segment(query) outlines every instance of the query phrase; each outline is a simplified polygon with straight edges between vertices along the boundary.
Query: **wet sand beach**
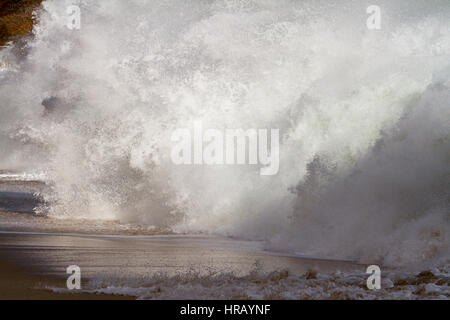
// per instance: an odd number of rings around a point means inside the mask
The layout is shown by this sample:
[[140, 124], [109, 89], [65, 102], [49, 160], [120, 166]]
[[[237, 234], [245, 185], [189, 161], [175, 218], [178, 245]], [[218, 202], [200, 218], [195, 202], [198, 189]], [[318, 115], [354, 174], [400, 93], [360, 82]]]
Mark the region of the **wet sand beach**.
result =
[[[180, 275], [196, 274], [200, 277], [215, 274], [232, 274], [239, 277], [251, 273], [256, 266], [265, 273], [283, 269], [290, 270], [293, 274], [300, 275], [312, 269], [324, 272], [330, 272], [338, 269], [343, 271], [362, 270], [362, 267], [352, 263], [307, 259], [263, 253], [258, 243], [200, 236], [139, 236], [119, 236], [14, 232], [0, 232], [0, 252], [3, 257], [2, 274], [0, 293], [2, 298], [58, 298], [62, 299], [95, 298], [120, 298], [120, 295], [92, 295], [67, 293], [65, 282], [68, 276], [65, 269], [70, 265], [77, 265], [81, 268], [83, 289], [96, 289], [89, 283], [101, 279], [107, 283], [132, 283], [140, 279], [152, 278], [162, 274], [168, 278]], [[53, 291], [43, 290], [50, 287]], [[15, 289], [10, 291], [12, 283]]]
[[[132, 236], [3, 231], [0, 234], [0, 298], [5, 299], [273, 299], [433, 299], [448, 299], [450, 295], [450, 279], [448, 267], [430, 269], [419, 272], [410, 272], [382, 267], [381, 290], [369, 290], [366, 285], [368, 276], [365, 272], [367, 266], [350, 262], [304, 258], [264, 251], [260, 242], [203, 236], [183, 235]], [[67, 290], [66, 281], [69, 276], [66, 272], [67, 266], [78, 265], [81, 271], [81, 290]]]
[[59, 279], [34, 275], [30, 269], [6, 261], [0, 254], [0, 300], [89, 300], [134, 299], [131, 297], [116, 295], [81, 293], [80, 292], [60, 293], [55, 292], [43, 288], [43, 283], [54, 286], [63, 285], [63, 281]]

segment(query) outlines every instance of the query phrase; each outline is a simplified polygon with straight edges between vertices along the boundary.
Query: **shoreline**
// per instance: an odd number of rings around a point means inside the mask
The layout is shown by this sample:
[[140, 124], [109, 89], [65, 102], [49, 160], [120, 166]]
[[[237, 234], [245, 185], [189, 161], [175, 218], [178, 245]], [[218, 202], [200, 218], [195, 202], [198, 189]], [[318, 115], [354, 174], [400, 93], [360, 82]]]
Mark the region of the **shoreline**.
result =
[[[331, 261], [292, 257], [261, 252], [254, 244], [239, 240], [181, 236], [140, 238], [136, 237], [97, 237], [33, 233], [0, 233], [0, 272], [8, 277], [0, 277], [0, 299], [56, 299], [60, 300], [95, 299], [226, 299], [266, 299], [270, 300], [317, 299], [450, 299], [450, 268], [446, 267], [413, 272], [383, 268], [382, 290], [369, 290], [366, 286], [367, 277], [366, 266], [342, 261]], [[72, 264], [80, 267], [82, 292], [68, 292], [65, 281], [69, 276], [66, 271]]]
[[143, 236], [166, 235], [172, 235], [175, 233], [170, 230], [149, 226], [144, 226], [124, 223], [114, 220], [86, 219], [84, 218], [77, 219], [55, 218], [44, 215], [37, 215], [33, 213], [28, 213], [5, 210], [0, 208], [0, 229], [5, 232], [21, 232], [36, 233], [63, 234], [85, 235], [122, 236]]
[[74, 292], [56, 292], [49, 289], [39, 288], [41, 284], [62, 286], [62, 279], [58, 279], [50, 277], [36, 276], [31, 274], [30, 270], [9, 262], [0, 257], [0, 274], [5, 276], [0, 276], [0, 300], [135, 300], [135, 297], [130, 296], [96, 293]]

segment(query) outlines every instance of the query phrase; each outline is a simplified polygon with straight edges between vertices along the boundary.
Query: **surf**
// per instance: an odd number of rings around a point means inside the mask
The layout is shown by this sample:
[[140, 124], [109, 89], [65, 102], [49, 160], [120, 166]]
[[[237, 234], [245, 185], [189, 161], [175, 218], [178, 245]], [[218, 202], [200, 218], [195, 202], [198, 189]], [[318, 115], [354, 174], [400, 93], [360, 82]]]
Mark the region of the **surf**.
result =
[[[117, 220], [125, 224], [154, 226], [180, 233], [203, 233], [266, 241], [267, 248], [319, 257], [346, 259], [399, 266], [445, 263], [449, 256], [449, 143], [450, 8], [447, 1], [379, 1], [382, 22], [380, 30], [369, 30], [366, 25], [367, 9], [360, 1], [213, 1], [208, 3], [192, 1], [132, 1], [88, 0], [78, 3], [82, 22], [79, 29], [67, 27], [67, 7], [74, 2], [47, 0], [36, 13], [40, 19], [22, 51], [14, 44], [0, 51], [1, 70], [0, 75], [0, 161], [2, 168], [43, 172], [49, 190], [39, 211], [58, 219]], [[277, 175], [261, 177], [254, 166], [203, 167], [174, 165], [171, 160], [171, 133], [178, 128], [187, 128], [200, 119], [205, 127], [223, 131], [229, 128], [280, 128], [279, 169]]]

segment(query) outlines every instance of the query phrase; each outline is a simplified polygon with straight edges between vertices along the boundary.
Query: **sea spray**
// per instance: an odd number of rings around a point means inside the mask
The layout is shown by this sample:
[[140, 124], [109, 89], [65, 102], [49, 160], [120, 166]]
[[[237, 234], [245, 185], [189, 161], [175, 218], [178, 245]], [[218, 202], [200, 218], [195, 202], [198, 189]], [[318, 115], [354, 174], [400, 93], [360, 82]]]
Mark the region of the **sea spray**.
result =
[[[50, 216], [98, 219], [117, 219], [123, 222], [169, 227], [176, 231], [217, 233], [252, 239], [265, 239], [271, 247], [281, 250], [399, 265], [421, 262], [441, 262], [449, 258], [449, 116], [450, 7], [447, 1], [376, 1], [381, 10], [381, 28], [372, 30], [366, 26], [368, 2], [362, 1], [138, 1], [102, 0], [64, 1], [46, 0], [37, 14], [39, 23], [21, 51], [15, 45], [0, 51], [3, 68], [0, 73], [0, 163], [9, 169], [42, 170], [53, 190], [45, 196]], [[170, 159], [172, 131], [190, 127], [197, 120], [207, 127], [223, 131], [230, 128], [280, 128], [280, 166], [276, 176], [260, 176], [254, 166], [175, 166]], [[68, 6], [80, 7], [81, 28], [68, 28]]]

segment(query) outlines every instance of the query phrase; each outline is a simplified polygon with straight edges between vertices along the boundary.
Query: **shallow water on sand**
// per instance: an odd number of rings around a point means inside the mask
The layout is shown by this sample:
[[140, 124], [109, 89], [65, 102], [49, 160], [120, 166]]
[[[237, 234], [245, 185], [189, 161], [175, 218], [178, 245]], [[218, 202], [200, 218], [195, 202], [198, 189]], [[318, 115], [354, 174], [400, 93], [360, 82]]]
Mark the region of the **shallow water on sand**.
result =
[[265, 272], [286, 268], [295, 274], [300, 275], [311, 269], [319, 270], [323, 272], [362, 270], [364, 267], [350, 262], [308, 259], [263, 251], [261, 242], [244, 241], [222, 238], [199, 236], [170, 235], [162, 236], [123, 236], [101, 235], [61, 234], [22, 232], [0, 232], [0, 246], [4, 251], [8, 251], [10, 259], [19, 264], [23, 264], [33, 268], [38, 273], [45, 275], [66, 276], [65, 271], [68, 265], [77, 265], [82, 268], [84, 276], [91, 278], [99, 275], [114, 277], [140, 277], [162, 273], [171, 276], [183, 273], [196, 273], [203, 276], [212, 272], [223, 273], [231, 273], [237, 276], [246, 275], [256, 267]]
[[77, 264], [81, 269], [83, 292], [132, 296], [143, 299], [387, 299], [450, 299], [450, 270], [446, 267], [416, 274], [395, 270], [383, 269], [382, 289], [373, 291], [366, 288], [366, 266], [348, 262], [304, 258], [263, 251], [260, 242], [198, 236], [123, 236], [29, 233], [23, 232], [0, 232], [0, 253], [11, 263], [24, 266], [43, 279], [51, 277], [61, 280], [59, 285], [43, 281], [39, 287], [58, 292], [69, 292], [65, 287], [66, 267]]

